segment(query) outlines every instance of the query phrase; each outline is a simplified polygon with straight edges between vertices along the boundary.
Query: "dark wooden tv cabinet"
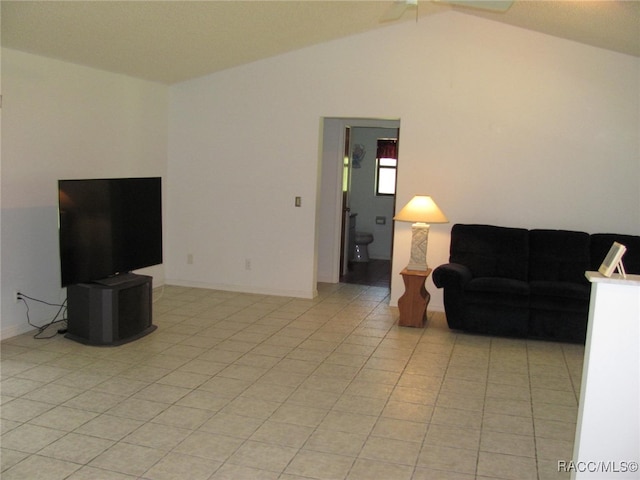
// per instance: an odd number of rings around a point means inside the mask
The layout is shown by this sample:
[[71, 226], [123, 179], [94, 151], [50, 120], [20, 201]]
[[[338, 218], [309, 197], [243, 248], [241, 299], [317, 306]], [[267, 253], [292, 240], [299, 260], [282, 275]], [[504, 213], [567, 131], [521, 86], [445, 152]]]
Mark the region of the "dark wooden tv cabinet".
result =
[[67, 318], [68, 322], [66, 337], [84, 344], [110, 346], [120, 345], [141, 338], [158, 328], [152, 324], [152, 277], [130, 273], [96, 282], [71, 285], [67, 287]]

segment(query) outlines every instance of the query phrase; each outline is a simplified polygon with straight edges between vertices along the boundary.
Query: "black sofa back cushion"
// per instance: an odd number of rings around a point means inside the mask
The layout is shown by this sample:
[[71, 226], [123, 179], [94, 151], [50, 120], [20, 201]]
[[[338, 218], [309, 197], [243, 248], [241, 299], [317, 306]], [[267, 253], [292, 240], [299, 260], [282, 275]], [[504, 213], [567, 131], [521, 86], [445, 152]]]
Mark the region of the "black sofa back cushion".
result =
[[470, 270], [474, 278], [481, 277], [500, 277], [528, 281], [529, 233], [526, 229], [492, 226], [488, 225], [455, 224], [451, 230], [450, 262], [466, 265]]
[[616, 241], [626, 246], [627, 250], [621, 259], [627, 273], [634, 274], [640, 274], [640, 236], [636, 236], [619, 234], [611, 234], [605, 233], [603, 234], [593, 234], [591, 237], [591, 266], [590, 270], [597, 271], [605, 258], [614, 241]]
[[590, 267], [590, 236], [584, 232], [557, 230], [536, 229], [530, 231], [529, 281], [567, 282], [588, 284], [585, 273]]

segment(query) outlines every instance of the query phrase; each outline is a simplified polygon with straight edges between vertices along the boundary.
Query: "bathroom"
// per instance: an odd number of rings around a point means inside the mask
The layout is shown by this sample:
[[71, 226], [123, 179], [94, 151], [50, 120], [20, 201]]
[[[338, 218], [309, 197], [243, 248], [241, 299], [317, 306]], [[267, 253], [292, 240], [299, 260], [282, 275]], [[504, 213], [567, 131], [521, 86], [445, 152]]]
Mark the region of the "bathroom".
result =
[[350, 132], [351, 174], [349, 193], [349, 203], [351, 219], [356, 221], [355, 230], [359, 241], [351, 240], [353, 253], [350, 260], [348, 272], [340, 280], [345, 283], [354, 283], [378, 286], [389, 286], [391, 268], [393, 229], [393, 218], [395, 206], [395, 173], [391, 169], [386, 171], [394, 180], [391, 186], [386, 188], [379, 187], [389, 193], [383, 195], [377, 193], [378, 162], [377, 155], [379, 140], [398, 140], [398, 128], [352, 127]]

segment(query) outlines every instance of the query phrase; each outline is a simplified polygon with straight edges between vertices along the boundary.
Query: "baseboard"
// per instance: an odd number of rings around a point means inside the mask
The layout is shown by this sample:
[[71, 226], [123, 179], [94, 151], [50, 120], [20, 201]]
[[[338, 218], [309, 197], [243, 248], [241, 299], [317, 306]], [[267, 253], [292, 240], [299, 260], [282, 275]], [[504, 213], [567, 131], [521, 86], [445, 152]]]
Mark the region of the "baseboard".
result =
[[326, 276], [319, 274], [318, 275], [317, 282], [320, 283], [328, 283], [332, 284], [339, 283], [339, 279], [335, 279], [331, 276], [330, 275]]
[[440, 304], [436, 303], [435, 304], [429, 303], [427, 310], [429, 311], [440, 312], [444, 313], [444, 306]]
[[165, 281], [166, 286], [174, 285], [183, 287], [200, 288], [233, 292], [289, 297], [309, 299], [315, 298], [318, 294], [317, 287], [311, 291], [293, 290], [288, 290], [268, 288], [261, 288], [249, 287], [245, 285], [217, 284], [213, 284], [204, 282], [197, 282], [166, 278]]
[[33, 331], [35, 334], [36, 330], [28, 324], [20, 325], [14, 325], [4, 328], [0, 329], [0, 340], [4, 340]]

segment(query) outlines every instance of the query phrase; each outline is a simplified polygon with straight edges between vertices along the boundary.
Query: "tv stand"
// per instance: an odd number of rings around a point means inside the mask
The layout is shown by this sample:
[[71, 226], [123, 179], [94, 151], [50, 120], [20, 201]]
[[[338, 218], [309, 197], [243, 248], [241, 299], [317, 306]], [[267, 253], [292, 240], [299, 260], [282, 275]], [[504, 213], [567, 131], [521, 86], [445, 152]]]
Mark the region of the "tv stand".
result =
[[124, 273], [115, 275], [102, 279], [93, 281], [93, 283], [109, 287], [117, 286], [123, 283], [126, 283], [136, 279], [136, 278], [141, 276], [130, 272]]
[[157, 327], [152, 324], [152, 277], [129, 273], [118, 277], [116, 281], [109, 279], [96, 282], [71, 285], [67, 287], [67, 332], [65, 337], [88, 345], [116, 346], [136, 340], [154, 331]]

